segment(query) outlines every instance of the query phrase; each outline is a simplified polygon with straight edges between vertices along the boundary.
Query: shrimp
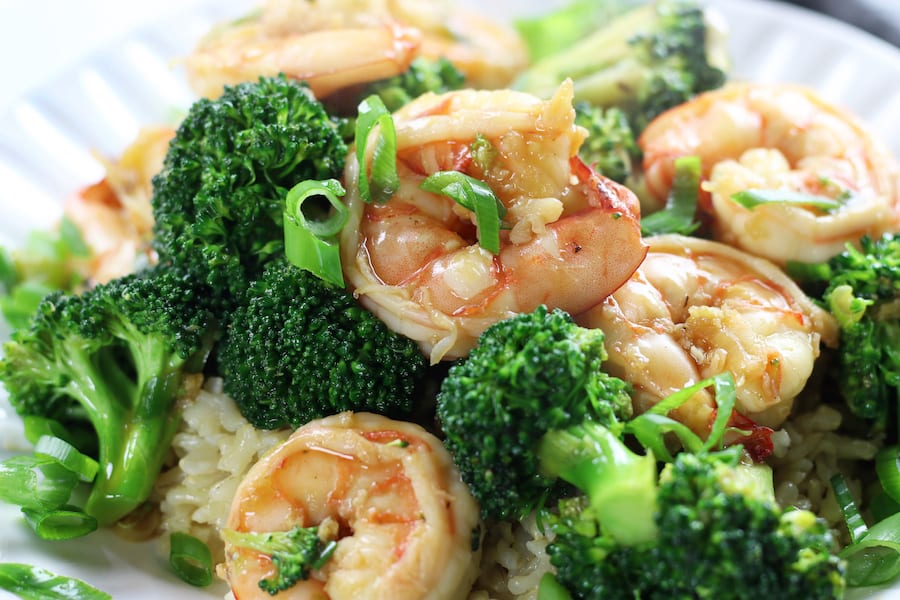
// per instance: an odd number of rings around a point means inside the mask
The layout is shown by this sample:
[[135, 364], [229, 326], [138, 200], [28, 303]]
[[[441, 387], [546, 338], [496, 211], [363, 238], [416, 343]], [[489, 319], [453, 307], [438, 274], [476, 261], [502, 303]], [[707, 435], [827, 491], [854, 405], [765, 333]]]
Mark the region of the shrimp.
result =
[[[659, 202], [663, 202], [672, 184], [674, 157], [697, 154], [703, 162], [702, 208], [710, 213], [714, 238], [784, 265], [787, 261], [821, 262], [842, 251], [847, 243], [856, 241], [865, 234], [877, 237], [900, 226], [900, 171], [889, 151], [869, 135], [853, 116], [818, 97], [813, 91], [797, 85], [735, 84], [706, 93], [657, 117], [643, 132], [638, 141], [644, 153], [644, 167], [648, 192]], [[839, 208], [828, 211], [809, 205], [767, 204], [748, 209], [731, 199], [734, 194], [747, 189], [787, 190], [839, 200]]]
[[[395, 421], [376, 414], [347, 412], [311, 422], [298, 429], [283, 443], [253, 466], [237, 489], [226, 526], [240, 532], [286, 531], [296, 526], [308, 527], [325, 523], [337, 527], [337, 549], [324, 567], [276, 597], [296, 599], [312, 598], [394, 600], [429, 599], [434, 600], [464, 598], [476, 578], [480, 553], [480, 511], [440, 441], [417, 425]], [[226, 545], [226, 574], [235, 596], [241, 600], [269, 598], [258, 586], [258, 580], [274, 575], [270, 559], [251, 549]]]
[[269, 0], [262, 9], [251, 16], [217, 27], [206, 36], [185, 60], [188, 79], [194, 91], [203, 96], [216, 97], [224, 86], [282, 73], [307, 82], [317, 98], [326, 98], [343, 89], [397, 75], [407, 70], [414, 59], [420, 56], [432, 58], [446, 57], [465, 75], [469, 86], [504, 86], [527, 62], [525, 46], [513, 31], [455, 6], [451, 2], [396, 0]]
[[161, 169], [174, 129], [161, 126], [144, 128], [117, 160], [102, 159], [107, 173], [102, 180], [86, 187], [65, 201], [64, 215], [76, 225], [91, 253], [91, 258], [82, 274], [90, 283], [101, 283], [134, 272], [137, 261], [155, 261], [150, 248], [154, 220], [152, 213], [152, 177]]
[[[640, 235], [638, 199], [628, 190], [596, 174], [575, 156], [586, 132], [574, 124], [571, 81], [564, 83], [553, 98], [546, 102], [521, 92], [467, 90], [420, 97], [394, 114], [401, 186], [388, 203], [364, 204], [357, 192], [358, 166], [352, 152], [347, 165], [349, 221], [341, 233], [342, 262], [346, 278], [359, 299], [391, 328], [417, 341], [433, 362], [466, 355], [486, 327], [519, 312], [529, 312], [542, 303], [578, 314], [593, 306], [626, 281], [647, 252]], [[460, 171], [486, 182], [506, 208], [510, 229], [501, 231], [501, 250], [495, 256], [476, 243], [474, 214], [446, 197], [422, 191], [418, 186], [428, 174], [442, 170]]]
[[[718, 242], [674, 235], [647, 238], [650, 248], [646, 258], [630, 280], [599, 306], [576, 318], [583, 326], [603, 329], [606, 335], [609, 372], [632, 383], [635, 391], [633, 398], [636, 412], [644, 412], [670, 394], [721, 372], [730, 371], [736, 380], [737, 412], [764, 426], [777, 427], [790, 412], [794, 399], [806, 385], [822, 343], [834, 347], [837, 340], [837, 326], [830, 314], [816, 305], [775, 264]], [[715, 416], [715, 404], [709, 391], [704, 389], [671, 414], [704, 438]]]

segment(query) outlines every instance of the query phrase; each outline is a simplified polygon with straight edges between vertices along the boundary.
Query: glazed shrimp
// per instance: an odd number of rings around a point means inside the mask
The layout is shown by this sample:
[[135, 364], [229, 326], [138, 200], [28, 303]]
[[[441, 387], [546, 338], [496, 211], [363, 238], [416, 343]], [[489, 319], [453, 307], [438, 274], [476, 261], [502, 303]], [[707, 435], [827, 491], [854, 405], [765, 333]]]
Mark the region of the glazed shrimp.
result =
[[[787, 417], [795, 397], [804, 388], [823, 343], [834, 346], [838, 331], [831, 315], [814, 304], [775, 264], [714, 241], [672, 235], [647, 238], [650, 248], [645, 260], [629, 281], [600, 305], [577, 318], [582, 325], [601, 329], [606, 333], [609, 372], [634, 384], [636, 412], [643, 412], [676, 391], [726, 370], [735, 377], [737, 393], [736, 411], [762, 425], [776, 428]], [[671, 414], [705, 437], [715, 415], [715, 403], [706, 389]]]
[[[368, 413], [343, 413], [308, 423], [251, 468], [237, 490], [226, 527], [241, 532], [285, 531], [297, 526], [308, 527], [328, 523], [337, 527], [337, 548], [324, 567], [282, 593], [277, 598], [335, 600], [365, 598], [374, 600], [453, 599], [465, 597], [477, 574], [480, 520], [478, 508], [440, 441], [419, 426]], [[226, 544], [226, 574], [235, 596], [240, 600], [269, 598], [258, 586], [258, 580], [272, 576], [273, 566], [268, 557], [250, 549]]]
[[344, 88], [393, 76], [405, 71], [415, 57], [446, 57], [463, 73], [470, 87], [499, 87], [508, 83], [527, 62], [525, 46], [512, 30], [444, 1], [398, 0], [268, 0], [261, 10], [251, 16], [216, 28], [205, 37], [185, 62], [189, 81], [199, 95], [215, 97], [224, 86], [280, 73], [307, 82], [317, 97], [325, 98]]
[[[549, 102], [513, 91], [465, 91], [423, 96], [394, 114], [401, 188], [384, 204], [365, 204], [357, 194], [358, 165], [350, 154], [346, 174], [351, 217], [341, 236], [342, 262], [347, 280], [360, 300], [392, 328], [417, 341], [434, 362], [466, 355], [486, 326], [517, 313], [530, 311], [542, 303], [578, 314], [598, 303], [628, 278], [647, 252], [640, 238], [638, 201], [630, 191], [596, 174], [574, 156], [586, 133], [574, 124], [571, 82], [566, 82]], [[501, 249], [496, 256], [476, 244], [474, 214], [445, 197], [422, 191], [418, 186], [428, 174], [442, 170], [456, 170], [485, 181], [506, 207], [509, 229], [501, 231]], [[473, 159], [472, 143], [489, 146], [490, 159]]]
[[[870, 136], [853, 116], [818, 97], [814, 92], [798, 85], [735, 84], [704, 94], [659, 116], [645, 130], [638, 141], [644, 152], [644, 167], [648, 191], [659, 202], [663, 202], [671, 186], [675, 156], [700, 155], [704, 174], [704, 207], [710, 214], [714, 238], [782, 264], [787, 261], [820, 262], [843, 250], [846, 242], [854, 242], [865, 234], [877, 236], [900, 227], [900, 180], [897, 165], [888, 150]], [[749, 189], [796, 191], [838, 200], [841, 206], [829, 212], [809, 205], [768, 204], [749, 209], [732, 200], [732, 194]]]
[[132, 272], [138, 261], [152, 261], [153, 257], [149, 246], [154, 222], [151, 203], [152, 189], [152, 178], [161, 168], [170, 140], [174, 134], [174, 129], [162, 126], [142, 129], [136, 138], [116, 160], [101, 159], [107, 171], [104, 179], [85, 188], [67, 200], [64, 206], [64, 213], [77, 227], [91, 252], [91, 257], [82, 274], [90, 283], [102, 283]]

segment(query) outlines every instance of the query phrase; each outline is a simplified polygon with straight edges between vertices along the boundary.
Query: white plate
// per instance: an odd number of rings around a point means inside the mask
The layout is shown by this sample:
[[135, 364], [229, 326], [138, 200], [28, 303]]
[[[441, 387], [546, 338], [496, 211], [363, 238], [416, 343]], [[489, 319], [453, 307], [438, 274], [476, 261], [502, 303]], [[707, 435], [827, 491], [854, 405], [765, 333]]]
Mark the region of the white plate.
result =
[[[184, 55], [202, 32], [219, 19], [239, 14], [250, 0], [232, 0], [195, 5], [186, 12], [136, 31], [50, 81], [25, 98], [12, 104], [9, 114], [0, 119], [0, 244], [11, 245], [21, 242], [29, 230], [49, 226], [59, 214], [62, 199], [82, 185], [96, 181], [103, 173], [92, 152], [114, 156], [134, 137], [139, 126], [167, 120], [173, 108], [186, 106], [192, 97], [169, 59]], [[730, 25], [734, 78], [761, 81], [788, 81], [808, 84], [819, 90], [826, 98], [849, 108], [871, 126], [900, 157], [900, 50], [848, 26], [790, 6], [758, 0], [710, 0]], [[223, 584], [203, 590], [192, 589], [172, 576], [153, 544], [128, 544], [103, 531], [81, 540], [49, 543], [34, 538], [13, 507], [0, 505], [0, 562], [25, 562], [84, 579], [117, 597], [138, 600], [171, 597], [180, 599], [222, 597], [226, 590]], [[547, 8], [545, 1], [487, 3], [495, 16]], [[15, 437], [16, 420], [4, 415], [0, 406], [0, 449]], [[900, 597], [900, 591], [863, 594], [867, 597]], [[0, 591], [0, 598], [12, 597]]]

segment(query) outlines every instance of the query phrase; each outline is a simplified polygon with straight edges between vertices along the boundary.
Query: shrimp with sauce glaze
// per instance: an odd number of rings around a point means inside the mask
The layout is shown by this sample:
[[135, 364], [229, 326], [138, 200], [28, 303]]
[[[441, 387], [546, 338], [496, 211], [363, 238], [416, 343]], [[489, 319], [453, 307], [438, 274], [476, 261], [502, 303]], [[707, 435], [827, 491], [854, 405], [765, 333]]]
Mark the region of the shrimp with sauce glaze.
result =
[[416, 57], [447, 58], [466, 76], [467, 85], [477, 87], [499, 87], [508, 83], [527, 62], [525, 47], [516, 33], [477, 14], [458, 7], [449, 2], [411, 0], [268, 0], [259, 11], [242, 19], [218, 26], [204, 37], [185, 61], [189, 82], [196, 93], [209, 97], [218, 96], [224, 86], [282, 73], [289, 77], [307, 82], [315, 95], [321, 99], [349, 87], [395, 76], [407, 70]]
[[[833, 347], [837, 340], [837, 327], [831, 315], [816, 305], [773, 263], [717, 242], [675, 235], [646, 238], [650, 247], [646, 258], [630, 280], [600, 305], [577, 318], [581, 325], [604, 330], [609, 358], [604, 364], [611, 374], [633, 383], [635, 411], [640, 414], [676, 391], [728, 370], [736, 379], [736, 412], [764, 426], [778, 427], [789, 414], [793, 401], [809, 379], [822, 342]], [[715, 404], [710, 391], [705, 389], [670, 414], [705, 438], [715, 416]]]
[[160, 171], [174, 131], [171, 127], [161, 126], [143, 129], [117, 160], [101, 159], [107, 172], [103, 179], [81, 190], [65, 201], [63, 214], [77, 227], [90, 251], [91, 257], [82, 274], [91, 284], [105, 282], [133, 272], [140, 262], [153, 262], [155, 258], [150, 247], [154, 222], [151, 203], [152, 191], [152, 177]]
[[[453, 600], [466, 596], [478, 573], [480, 511], [440, 441], [417, 425], [369, 413], [344, 413], [306, 423], [252, 467], [236, 491], [226, 527], [241, 532], [287, 531], [296, 526], [309, 527], [326, 523], [335, 530], [338, 546], [324, 567], [275, 597], [292, 599]], [[251, 549], [226, 544], [226, 576], [238, 600], [270, 598], [258, 585], [259, 580], [274, 575], [271, 559]]]
[[[672, 184], [674, 158], [696, 154], [701, 158], [703, 170], [704, 209], [710, 213], [714, 238], [783, 265], [786, 261], [821, 262], [842, 251], [848, 242], [855, 242], [865, 234], [876, 237], [900, 227], [900, 177], [897, 165], [889, 151], [874, 139], [852, 115], [818, 97], [813, 91], [799, 85], [742, 83], [708, 92], [668, 111], [649, 124], [640, 137], [647, 188], [656, 201], [663, 204]], [[789, 190], [839, 201], [840, 207], [829, 212], [811, 205], [777, 203], [746, 208], [731, 199], [735, 193], [748, 190]]]
[[[341, 235], [342, 263], [347, 280], [361, 302], [393, 329], [417, 341], [434, 362], [466, 355], [482, 332], [493, 323], [544, 304], [578, 314], [592, 307], [627, 280], [647, 251], [640, 237], [638, 200], [629, 190], [593, 172], [575, 156], [586, 132], [575, 124], [570, 80], [547, 102], [522, 92], [466, 90], [439, 95], [426, 94], [394, 113], [398, 151], [399, 189], [385, 204], [364, 204], [357, 192], [358, 166], [351, 152], [346, 173], [350, 218]], [[418, 186], [429, 174], [444, 170], [459, 171], [486, 182], [507, 209], [508, 230], [501, 230], [501, 250], [495, 256], [476, 243], [474, 214], [447, 197], [422, 191]], [[489, 156], [473, 158], [473, 143]]]

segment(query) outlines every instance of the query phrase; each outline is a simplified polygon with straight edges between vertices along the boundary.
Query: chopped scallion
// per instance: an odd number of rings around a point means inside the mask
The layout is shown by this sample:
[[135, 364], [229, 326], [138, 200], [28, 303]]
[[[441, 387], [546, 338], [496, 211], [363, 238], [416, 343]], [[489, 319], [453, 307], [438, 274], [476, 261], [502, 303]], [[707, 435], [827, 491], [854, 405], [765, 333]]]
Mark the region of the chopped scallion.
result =
[[71, 539], [84, 536], [95, 531], [98, 527], [97, 519], [85, 513], [77, 507], [67, 505], [61, 508], [47, 511], [35, 510], [23, 508], [22, 512], [26, 521], [40, 538], [54, 541]]
[[478, 240], [481, 247], [494, 254], [498, 254], [500, 247], [499, 233], [501, 228], [501, 222], [506, 214], [506, 209], [488, 185], [484, 182], [459, 172], [453, 171], [440, 171], [429, 176], [421, 182], [420, 188], [426, 191], [447, 196], [465, 208], [474, 212], [476, 219]]
[[89, 482], [94, 480], [98, 470], [98, 464], [96, 460], [80, 452], [69, 443], [57, 437], [49, 435], [44, 435], [39, 438], [34, 451], [35, 455], [48, 457], [56, 460], [63, 466], [76, 473], [82, 481]]
[[695, 231], [699, 225], [695, 218], [700, 189], [701, 171], [701, 159], [697, 156], [683, 156], [675, 159], [673, 183], [665, 207], [661, 210], [641, 218], [642, 233], [646, 236], [674, 233], [688, 235]]
[[110, 595], [78, 579], [58, 575], [42, 568], [20, 563], [0, 563], [0, 588], [16, 595], [25, 600], [112, 600]]
[[204, 587], [212, 584], [213, 574], [213, 561], [210, 549], [204, 542], [193, 536], [182, 532], [173, 532], [170, 537], [170, 545], [169, 562], [174, 571], [183, 581], [198, 587]]
[[824, 196], [810, 194], [788, 190], [770, 189], [748, 189], [731, 195], [732, 200], [744, 207], [750, 209], [763, 205], [789, 205], [813, 207], [826, 211], [833, 211], [838, 209], [843, 205], [840, 201]]
[[[296, 185], [288, 192], [284, 214], [285, 251], [288, 260], [296, 266], [307, 270], [324, 280], [335, 285], [343, 286], [344, 282], [340, 259], [339, 235], [349, 216], [349, 210], [340, 199], [346, 192], [339, 181], [332, 179], [327, 180], [307, 180]], [[305, 205], [310, 199], [324, 199], [328, 202], [326, 207]], [[313, 215], [313, 208], [319, 209], [320, 215]]]
[[46, 456], [26, 455], [19, 455], [0, 462], [0, 501], [37, 511], [44, 511], [58, 509], [66, 504], [79, 480], [79, 475], [61, 464], [57, 460]]
[[[399, 187], [399, 177], [396, 164], [397, 145], [395, 128], [391, 115], [380, 98], [372, 94], [359, 104], [355, 130], [355, 140], [356, 156], [359, 167], [358, 186], [360, 197], [366, 202], [383, 203], [390, 199]], [[370, 137], [376, 131], [376, 137], [374, 142], [370, 175], [366, 156]]]

